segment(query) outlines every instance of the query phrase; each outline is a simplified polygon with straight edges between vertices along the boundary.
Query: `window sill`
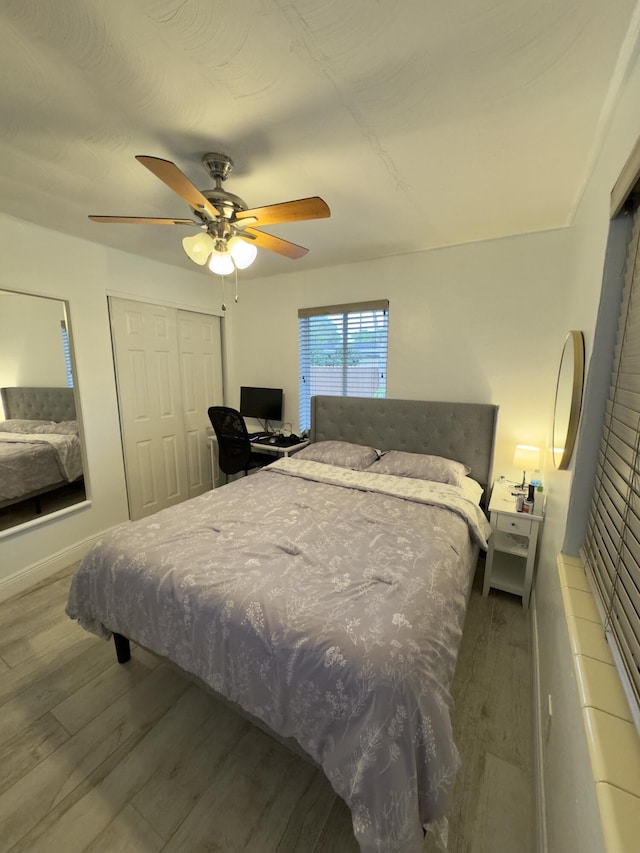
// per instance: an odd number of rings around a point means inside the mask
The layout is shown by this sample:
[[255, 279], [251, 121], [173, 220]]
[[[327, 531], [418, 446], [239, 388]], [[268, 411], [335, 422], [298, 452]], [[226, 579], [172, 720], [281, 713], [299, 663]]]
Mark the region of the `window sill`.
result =
[[634, 724], [627, 700], [618, 676], [611, 653], [603, 634], [603, 627], [580, 559], [559, 555], [558, 568], [565, 615], [567, 623], [591, 764], [607, 853], [626, 853], [637, 848], [640, 831], [640, 737]]

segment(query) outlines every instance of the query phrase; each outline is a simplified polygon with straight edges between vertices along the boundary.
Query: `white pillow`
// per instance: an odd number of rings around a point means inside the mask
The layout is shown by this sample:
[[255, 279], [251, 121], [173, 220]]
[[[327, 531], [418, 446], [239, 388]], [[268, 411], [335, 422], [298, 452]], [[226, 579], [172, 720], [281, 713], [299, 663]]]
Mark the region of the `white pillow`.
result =
[[478, 506], [484, 491], [483, 487], [476, 481], [470, 477], [466, 476], [463, 479], [460, 487], [463, 491], [466, 498], [472, 501]]

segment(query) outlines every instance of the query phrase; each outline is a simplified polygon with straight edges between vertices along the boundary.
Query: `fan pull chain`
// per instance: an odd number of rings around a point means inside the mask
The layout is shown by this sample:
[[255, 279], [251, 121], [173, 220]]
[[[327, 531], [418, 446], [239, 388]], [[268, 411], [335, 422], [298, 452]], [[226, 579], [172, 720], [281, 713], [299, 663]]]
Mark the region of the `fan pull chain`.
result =
[[221, 276], [222, 280], [222, 301], [221, 310], [226, 312], [227, 308], [225, 301], [225, 276], [223, 275]]
[[238, 275], [237, 266], [235, 269], [235, 303], [237, 304], [239, 300], [238, 293]]

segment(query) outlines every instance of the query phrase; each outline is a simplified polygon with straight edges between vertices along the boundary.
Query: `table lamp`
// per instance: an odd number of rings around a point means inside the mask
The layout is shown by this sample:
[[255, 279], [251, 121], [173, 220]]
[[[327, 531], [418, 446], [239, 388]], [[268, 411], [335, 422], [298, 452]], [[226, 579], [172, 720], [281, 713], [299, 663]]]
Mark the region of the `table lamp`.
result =
[[539, 468], [540, 460], [540, 451], [538, 447], [527, 445], [517, 445], [515, 451], [513, 463], [515, 467], [523, 469], [523, 478], [519, 488], [524, 489], [526, 482], [526, 471]]

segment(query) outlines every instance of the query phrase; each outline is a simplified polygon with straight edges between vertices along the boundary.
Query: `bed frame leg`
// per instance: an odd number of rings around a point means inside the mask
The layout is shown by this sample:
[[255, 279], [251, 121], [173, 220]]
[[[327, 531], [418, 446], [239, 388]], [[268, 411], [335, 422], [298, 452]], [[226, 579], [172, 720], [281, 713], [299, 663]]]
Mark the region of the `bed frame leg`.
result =
[[120, 634], [114, 632], [113, 635], [117, 658], [118, 663], [122, 664], [128, 662], [131, 657], [129, 640]]

